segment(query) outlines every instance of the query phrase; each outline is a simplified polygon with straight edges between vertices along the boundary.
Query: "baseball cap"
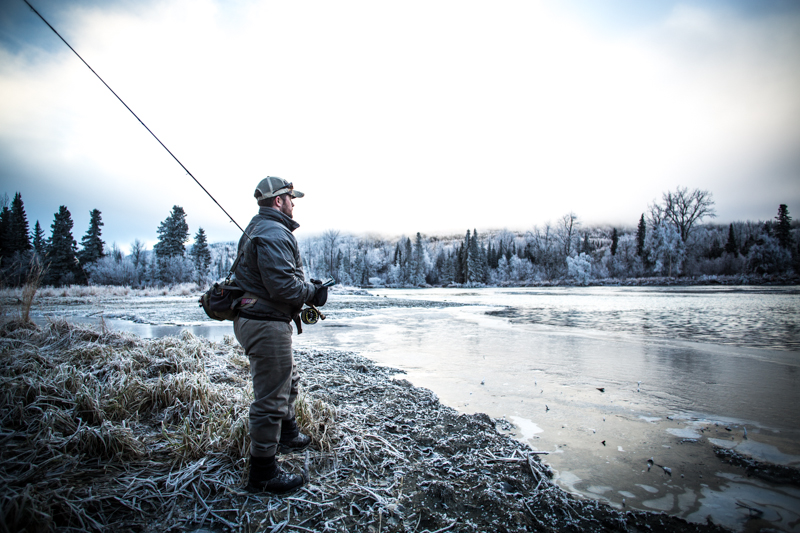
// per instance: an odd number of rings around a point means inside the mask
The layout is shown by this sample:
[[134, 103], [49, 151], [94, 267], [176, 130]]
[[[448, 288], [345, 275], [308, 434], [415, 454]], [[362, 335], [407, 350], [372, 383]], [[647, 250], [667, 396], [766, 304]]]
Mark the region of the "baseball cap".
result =
[[281, 178], [269, 176], [260, 181], [255, 191], [254, 196], [257, 200], [265, 199], [275, 197], [284, 194], [289, 194], [294, 198], [300, 198], [304, 196], [304, 193], [294, 190], [293, 184]]

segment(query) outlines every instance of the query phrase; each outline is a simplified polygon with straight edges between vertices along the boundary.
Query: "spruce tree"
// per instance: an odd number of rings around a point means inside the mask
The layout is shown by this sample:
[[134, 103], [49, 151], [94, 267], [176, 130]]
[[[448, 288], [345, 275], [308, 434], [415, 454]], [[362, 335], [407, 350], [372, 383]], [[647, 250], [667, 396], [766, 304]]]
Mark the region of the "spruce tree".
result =
[[732, 222], [729, 226], [729, 230], [728, 239], [725, 246], [725, 252], [729, 254], [734, 255], [737, 253], [738, 247]]
[[195, 242], [192, 248], [192, 254], [196, 271], [202, 275], [208, 272], [211, 262], [211, 253], [208, 246], [206, 234], [203, 228], [199, 228], [195, 236]]
[[588, 234], [589, 233], [585, 233], [584, 236], [582, 247], [581, 251], [586, 254], [592, 253], [591, 252], [591, 245], [589, 241]]
[[642, 257], [644, 253], [645, 240], [646, 234], [646, 224], [644, 214], [642, 214], [638, 225], [637, 232], [637, 245], [636, 252], [637, 256]]
[[416, 287], [425, 283], [425, 277], [424, 246], [420, 232], [417, 232], [415, 238], [413, 249], [413, 283]]
[[47, 244], [45, 235], [43, 229], [42, 229], [38, 220], [37, 219], [34, 228], [33, 236], [33, 240], [32, 244], [34, 252], [42, 259], [45, 257], [47, 250]]
[[0, 212], [0, 257], [8, 257], [12, 255], [11, 249], [9, 228], [10, 222], [11, 212], [8, 206], [3, 206]]
[[612, 241], [610, 251], [612, 256], [615, 256], [616, 254], [617, 249], [618, 245], [618, 233], [615, 227], [613, 230], [611, 239]]
[[78, 256], [82, 265], [94, 263], [105, 255], [104, 250], [104, 243], [101, 239], [101, 233], [100, 226], [104, 225], [101, 218], [101, 212], [95, 209], [90, 212], [90, 224], [86, 234], [82, 238], [81, 243], [82, 249]]
[[473, 274], [470, 268], [473, 264], [470, 259], [470, 254], [471, 250], [470, 248], [472, 239], [470, 230], [467, 231], [462, 249], [461, 263], [462, 277], [464, 284], [472, 280]]
[[790, 248], [792, 243], [791, 232], [791, 218], [789, 214], [787, 204], [780, 204], [778, 214], [775, 218], [777, 220], [777, 224], [774, 229], [774, 236], [778, 239], [780, 246], [786, 249]]
[[175, 205], [169, 217], [160, 223], [158, 230], [159, 239], [154, 248], [156, 256], [161, 259], [185, 255], [185, 244], [188, 240], [189, 232], [188, 224], [186, 222], [186, 215], [183, 208]]
[[30, 250], [32, 248], [29, 235], [29, 227], [21, 195], [18, 191], [15, 195], [11, 205], [10, 214], [8, 221], [7, 234], [8, 251], [12, 254], [16, 252], [22, 252]]
[[47, 258], [49, 266], [48, 282], [59, 285], [70, 282], [77, 273], [78, 264], [76, 256], [77, 250], [77, 244], [72, 235], [73, 222], [69, 211], [66, 206], [62, 205], [54, 217], [54, 221], [51, 227], [52, 232], [49, 244]]
[[484, 271], [482, 262], [480, 246], [477, 230], [473, 230], [472, 238], [470, 239], [468, 251], [468, 267], [469, 275], [466, 280], [469, 282], [481, 282], [483, 279], [483, 275]]

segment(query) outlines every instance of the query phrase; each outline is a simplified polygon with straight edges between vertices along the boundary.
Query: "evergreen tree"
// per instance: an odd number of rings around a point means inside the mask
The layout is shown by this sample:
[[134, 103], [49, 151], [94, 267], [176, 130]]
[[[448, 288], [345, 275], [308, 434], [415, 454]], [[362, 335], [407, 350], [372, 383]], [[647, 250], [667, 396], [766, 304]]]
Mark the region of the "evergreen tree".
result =
[[29, 226], [22, 199], [21, 194], [17, 191], [12, 202], [7, 224], [6, 233], [6, 242], [5, 251], [9, 256], [17, 252], [29, 251], [32, 247], [29, 235]]
[[775, 218], [778, 221], [774, 231], [774, 235], [778, 240], [779, 243], [782, 248], [789, 249], [792, 243], [791, 230], [791, 218], [789, 214], [787, 204], [780, 204], [778, 214]]
[[82, 249], [78, 255], [82, 265], [90, 264], [95, 262], [105, 256], [104, 249], [104, 243], [101, 239], [101, 231], [100, 226], [104, 225], [101, 218], [101, 212], [94, 208], [90, 213], [90, 224], [86, 234], [82, 238], [81, 243]]
[[77, 244], [72, 235], [73, 222], [69, 211], [66, 206], [61, 205], [54, 217], [54, 221], [51, 226], [52, 232], [49, 242], [47, 258], [49, 271], [47, 278], [48, 282], [57, 285], [62, 285], [73, 281], [78, 271], [79, 265], [77, 261]]
[[470, 268], [470, 267], [474, 265], [474, 261], [470, 261], [471, 242], [472, 240], [470, 230], [467, 230], [464, 242], [462, 248], [461, 262], [462, 278], [464, 283], [471, 281], [473, 277], [473, 273]]
[[195, 268], [199, 275], [203, 275], [209, 271], [211, 260], [211, 254], [207, 242], [207, 238], [203, 228], [199, 228], [197, 233], [195, 236], [195, 241], [191, 253], [194, 259]]
[[466, 269], [464, 265], [465, 261], [464, 259], [465, 251], [465, 247], [462, 245], [457, 247], [456, 251], [453, 258], [453, 279], [455, 283], [462, 283], [466, 282], [464, 274]]
[[[12, 255], [9, 237], [10, 237], [9, 226], [11, 212], [8, 206], [2, 206], [2, 211], [0, 211], [0, 257], [7, 257]], [[7, 201], [7, 196], [4, 197]]]
[[403, 263], [401, 272], [402, 274], [402, 284], [405, 285], [412, 283], [413, 273], [413, 250], [410, 238], [406, 238], [404, 245], [403, 256]]
[[591, 245], [589, 241], [588, 234], [589, 233], [585, 233], [584, 236], [581, 252], [586, 254], [590, 254], [591, 252]]
[[478, 236], [477, 230], [473, 230], [472, 237], [469, 242], [468, 253], [468, 271], [467, 282], [482, 282], [484, 277], [484, 272], [482, 256]]
[[611, 245], [610, 252], [612, 256], [615, 256], [617, 251], [618, 245], [618, 233], [616, 229], [617, 228], [613, 228], [612, 236], [611, 239], [612, 241]]
[[169, 217], [160, 223], [158, 230], [159, 239], [154, 248], [155, 253], [158, 258], [184, 257], [185, 253], [185, 244], [189, 237], [189, 229], [186, 220], [186, 215], [183, 208], [175, 205]]
[[644, 214], [642, 214], [638, 225], [637, 232], [637, 244], [636, 253], [638, 257], [643, 257], [645, 244], [646, 232], [646, 224]]
[[47, 250], [47, 244], [45, 235], [43, 230], [40, 225], [39, 221], [37, 220], [34, 227], [33, 237], [33, 241], [32, 245], [35, 253], [42, 259], [45, 257]]
[[728, 239], [725, 246], [725, 252], [729, 254], [736, 255], [738, 248], [732, 222], [729, 227]]
[[417, 232], [415, 238], [413, 250], [413, 285], [418, 286], [424, 284], [425, 280], [425, 257], [424, 246], [420, 232]]

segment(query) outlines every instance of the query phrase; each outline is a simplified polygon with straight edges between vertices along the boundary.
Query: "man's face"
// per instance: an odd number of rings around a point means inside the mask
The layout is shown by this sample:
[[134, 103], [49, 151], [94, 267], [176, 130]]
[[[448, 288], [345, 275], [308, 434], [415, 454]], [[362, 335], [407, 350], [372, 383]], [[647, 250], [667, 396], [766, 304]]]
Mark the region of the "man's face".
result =
[[289, 217], [293, 219], [293, 206], [294, 206], [292, 197], [287, 194], [277, 196], [276, 200], [275, 205], [278, 209], [280, 211]]

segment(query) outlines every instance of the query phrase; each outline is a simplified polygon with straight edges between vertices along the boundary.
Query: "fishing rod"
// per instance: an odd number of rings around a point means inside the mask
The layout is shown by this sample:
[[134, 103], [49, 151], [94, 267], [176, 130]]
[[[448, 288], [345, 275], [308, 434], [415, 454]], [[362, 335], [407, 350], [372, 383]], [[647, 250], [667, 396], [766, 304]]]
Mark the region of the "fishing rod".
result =
[[183, 169], [229, 218], [248, 239], [252, 241], [251, 237], [246, 232], [199, 181], [167, 147], [121, 98], [80, 55], [58, 32], [27, 0], [23, 0], [28, 6], [66, 45], [86, 66], [137, 120]]

